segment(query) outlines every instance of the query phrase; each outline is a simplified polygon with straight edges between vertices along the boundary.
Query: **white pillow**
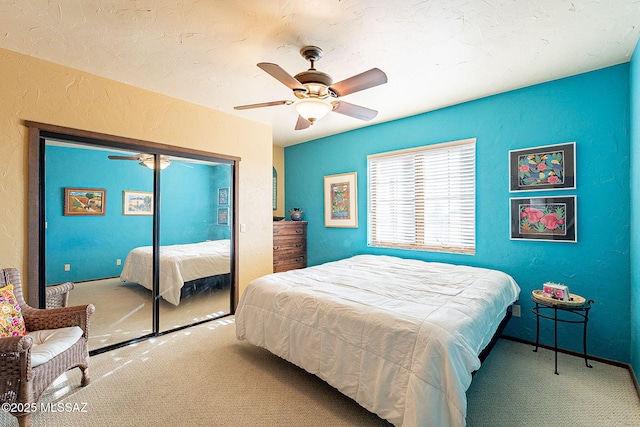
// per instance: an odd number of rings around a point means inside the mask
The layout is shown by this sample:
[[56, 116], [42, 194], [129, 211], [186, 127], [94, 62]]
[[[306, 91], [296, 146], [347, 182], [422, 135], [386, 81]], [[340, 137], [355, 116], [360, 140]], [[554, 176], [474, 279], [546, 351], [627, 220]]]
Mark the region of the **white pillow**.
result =
[[33, 341], [31, 352], [31, 366], [35, 367], [48, 361], [69, 348], [76, 343], [83, 333], [82, 329], [77, 326], [49, 330], [42, 330], [30, 332], [27, 335], [32, 337]]

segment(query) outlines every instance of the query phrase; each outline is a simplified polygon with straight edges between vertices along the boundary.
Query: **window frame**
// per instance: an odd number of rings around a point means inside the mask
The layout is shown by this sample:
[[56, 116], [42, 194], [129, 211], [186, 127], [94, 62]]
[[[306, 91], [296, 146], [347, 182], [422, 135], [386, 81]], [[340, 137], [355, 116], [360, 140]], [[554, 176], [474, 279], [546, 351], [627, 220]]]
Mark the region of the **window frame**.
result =
[[[406, 149], [373, 154], [367, 156], [367, 243], [368, 247], [417, 250], [460, 254], [475, 255], [476, 239], [476, 137], [460, 140], [438, 143]], [[447, 209], [447, 213], [451, 212], [452, 204], [457, 206], [454, 221], [428, 221], [428, 211], [430, 207], [437, 206]], [[428, 178], [439, 184], [446, 182], [446, 188], [438, 196], [430, 195], [425, 182]], [[438, 165], [447, 167], [447, 172], [431, 172], [431, 167], [425, 168], [430, 161], [439, 161]], [[381, 169], [387, 169], [386, 173], [398, 178], [387, 181], [378, 177]], [[447, 230], [438, 239], [428, 231], [430, 226], [434, 229]], [[381, 226], [379, 217], [387, 215], [387, 223]], [[459, 153], [459, 158], [452, 161], [451, 156], [454, 152]], [[473, 158], [473, 164], [463, 163]], [[456, 185], [449, 185], [453, 178]], [[403, 161], [405, 165], [394, 164]], [[451, 166], [456, 166], [455, 170], [451, 171]], [[446, 218], [453, 218], [447, 214]]]

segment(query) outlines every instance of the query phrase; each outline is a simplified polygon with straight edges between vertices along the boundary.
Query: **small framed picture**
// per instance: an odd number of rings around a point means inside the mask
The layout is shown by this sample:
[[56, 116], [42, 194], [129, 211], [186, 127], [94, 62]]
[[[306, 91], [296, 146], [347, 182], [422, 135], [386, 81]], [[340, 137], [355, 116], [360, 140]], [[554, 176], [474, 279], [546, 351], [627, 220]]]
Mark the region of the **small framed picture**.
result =
[[217, 213], [217, 224], [220, 225], [228, 225], [229, 223], [229, 208], [218, 208]]
[[510, 188], [510, 192], [523, 191], [532, 191], [566, 189], [576, 189], [576, 159], [575, 142], [509, 151]]
[[511, 240], [535, 240], [561, 242], [577, 242], [577, 223], [576, 196], [561, 197], [517, 198], [510, 199], [511, 229]]
[[64, 216], [98, 216], [105, 215], [106, 209], [106, 189], [81, 188], [64, 188]]
[[324, 181], [325, 227], [358, 228], [357, 207], [357, 172], [352, 173], [340, 174], [325, 176]]
[[218, 191], [218, 205], [228, 205], [229, 203], [229, 188], [227, 187], [225, 188], [219, 188]]
[[153, 215], [154, 208], [153, 205], [153, 192], [130, 191], [126, 190], [123, 193], [123, 215], [146, 216]]

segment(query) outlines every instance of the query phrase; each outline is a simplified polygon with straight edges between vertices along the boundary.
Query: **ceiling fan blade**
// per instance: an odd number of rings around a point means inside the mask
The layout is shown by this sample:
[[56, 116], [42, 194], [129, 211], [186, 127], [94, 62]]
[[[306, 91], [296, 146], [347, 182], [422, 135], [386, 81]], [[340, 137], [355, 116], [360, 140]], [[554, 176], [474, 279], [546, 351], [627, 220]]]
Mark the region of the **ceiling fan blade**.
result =
[[244, 105], [240, 106], [235, 106], [234, 109], [237, 110], [242, 110], [256, 108], [257, 108], [280, 105], [288, 105], [294, 103], [291, 101], [287, 100], [284, 100], [280, 101], [276, 101], [261, 103]]
[[333, 84], [329, 88], [329, 89], [333, 96], [339, 97], [380, 85], [387, 82], [387, 77], [384, 72], [377, 68], [372, 69]]
[[140, 156], [125, 156], [109, 155], [108, 157], [109, 159], [118, 160], [140, 160]]
[[311, 122], [310, 122], [301, 116], [299, 114], [298, 119], [295, 128], [295, 130], [302, 130], [310, 127], [311, 126]]
[[377, 111], [364, 107], [342, 101], [335, 101], [332, 103], [334, 107], [333, 111], [341, 114], [356, 118], [361, 120], [368, 121], [376, 117], [378, 113]]
[[258, 63], [257, 66], [275, 78], [288, 87], [293, 90], [307, 92], [307, 89], [297, 80], [278, 65], [271, 63]]

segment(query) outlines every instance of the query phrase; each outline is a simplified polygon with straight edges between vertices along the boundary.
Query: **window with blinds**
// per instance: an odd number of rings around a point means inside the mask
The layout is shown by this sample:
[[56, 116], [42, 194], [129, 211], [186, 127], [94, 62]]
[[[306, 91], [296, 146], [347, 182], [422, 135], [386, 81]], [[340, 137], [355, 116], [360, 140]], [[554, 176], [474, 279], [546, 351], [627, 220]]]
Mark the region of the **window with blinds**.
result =
[[475, 254], [475, 138], [433, 145], [411, 149], [378, 154], [368, 156], [368, 244], [375, 247], [400, 248], [454, 253]]

